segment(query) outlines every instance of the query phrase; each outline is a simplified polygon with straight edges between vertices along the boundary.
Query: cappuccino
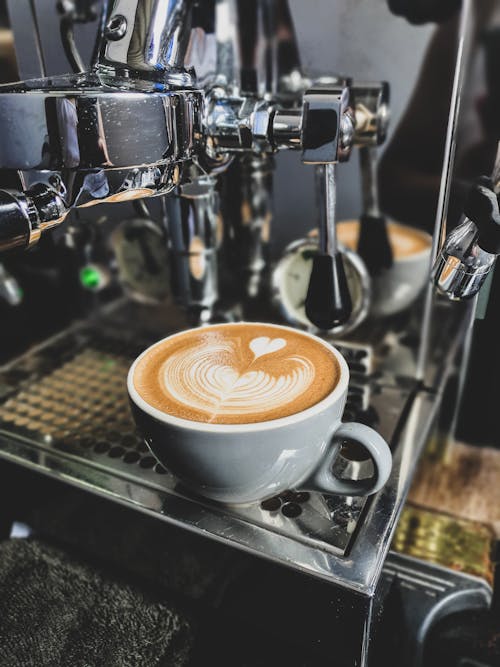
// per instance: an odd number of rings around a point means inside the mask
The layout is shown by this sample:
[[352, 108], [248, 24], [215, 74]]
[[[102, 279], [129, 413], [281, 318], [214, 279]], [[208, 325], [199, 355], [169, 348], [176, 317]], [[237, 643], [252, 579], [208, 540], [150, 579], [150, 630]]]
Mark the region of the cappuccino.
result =
[[[392, 222], [388, 222], [387, 225], [388, 234], [393, 254], [394, 260], [402, 260], [430, 249], [430, 238], [426, 233], [408, 226], [399, 224]], [[352, 250], [356, 251], [358, 243], [359, 231], [359, 222], [355, 220], [339, 222], [337, 228], [339, 241]]]
[[191, 421], [216, 424], [248, 424], [273, 420], [292, 415], [315, 405], [331, 394], [340, 380], [341, 370], [336, 356], [327, 346], [300, 332], [267, 324], [238, 323], [211, 326], [187, 331], [167, 338], [149, 349], [137, 362], [132, 379], [134, 387], [140, 397], [151, 406], [169, 415]]

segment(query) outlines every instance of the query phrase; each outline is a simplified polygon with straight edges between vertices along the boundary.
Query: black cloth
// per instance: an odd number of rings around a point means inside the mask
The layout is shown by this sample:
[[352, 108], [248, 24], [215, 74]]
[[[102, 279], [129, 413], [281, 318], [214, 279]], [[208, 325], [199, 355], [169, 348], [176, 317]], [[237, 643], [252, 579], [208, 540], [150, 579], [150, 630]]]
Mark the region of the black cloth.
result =
[[97, 561], [127, 580], [135, 578], [157, 589], [162, 588], [191, 609], [196, 601], [213, 606], [229, 581], [238, 573], [243, 556], [238, 551], [132, 510], [71, 488], [53, 489], [53, 496], [46, 485], [37, 493], [33, 509], [21, 518], [40, 536], [78, 554], [81, 559]]
[[111, 579], [104, 573], [74, 559], [65, 552], [42, 541], [11, 539], [0, 543], [0, 666], [6, 667], [182, 667], [188, 664], [192, 643], [192, 633], [189, 620], [160, 596], [147, 594], [133, 586]]

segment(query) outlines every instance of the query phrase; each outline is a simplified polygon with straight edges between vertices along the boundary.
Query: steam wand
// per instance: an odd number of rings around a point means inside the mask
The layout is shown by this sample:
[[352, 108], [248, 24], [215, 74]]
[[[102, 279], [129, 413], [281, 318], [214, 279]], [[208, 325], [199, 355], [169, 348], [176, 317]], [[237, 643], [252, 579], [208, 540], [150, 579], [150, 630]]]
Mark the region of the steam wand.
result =
[[439, 253], [432, 270], [432, 279], [437, 290], [452, 300], [457, 301], [471, 298], [477, 294], [494, 266], [498, 255], [500, 255], [500, 204], [493, 180], [483, 176], [470, 191], [461, 224], [450, 233]]
[[324, 171], [324, 200], [321, 208], [324, 212], [324, 219], [320, 225], [320, 252], [314, 257], [312, 270], [307, 294], [305, 308], [308, 319], [320, 329], [328, 330], [345, 323], [350, 317], [352, 310], [352, 302], [341, 254], [338, 251], [336, 232], [336, 163], [332, 162], [318, 168]]

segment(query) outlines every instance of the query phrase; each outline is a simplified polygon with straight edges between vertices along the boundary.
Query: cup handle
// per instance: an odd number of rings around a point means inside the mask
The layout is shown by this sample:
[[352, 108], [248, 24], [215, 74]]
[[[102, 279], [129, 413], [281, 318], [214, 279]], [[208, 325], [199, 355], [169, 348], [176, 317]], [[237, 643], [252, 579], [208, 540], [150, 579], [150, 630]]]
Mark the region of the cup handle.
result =
[[[365, 496], [375, 493], [385, 485], [390, 474], [392, 465], [392, 455], [389, 447], [385, 440], [373, 429], [360, 423], [351, 422], [342, 424], [333, 432], [328, 445], [328, 449], [319, 465], [308, 479], [299, 486], [303, 488], [328, 494], [336, 494], [352, 496]], [[375, 473], [372, 478], [361, 480], [346, 480], [336, 477], [332, 471], [332, 466], [339, 450], [339, 441], [346, 439], [355, 441], [367, 449], [374, 462]]]

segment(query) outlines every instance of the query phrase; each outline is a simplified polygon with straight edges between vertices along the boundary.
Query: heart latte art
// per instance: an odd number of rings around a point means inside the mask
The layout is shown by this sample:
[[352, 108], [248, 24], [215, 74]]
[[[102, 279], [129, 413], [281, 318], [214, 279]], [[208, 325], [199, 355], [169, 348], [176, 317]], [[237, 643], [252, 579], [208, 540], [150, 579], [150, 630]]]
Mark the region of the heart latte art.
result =
[[251, 423], [275, 419], [297, 413], [315, 404], [332, 392], [338, 382], [340, 371], [335, 355], [327, 347], [300, 333], [270, 325], [243, 323], [227, 325], [217, 325], [182, 333], [167, 339], [150, 348], [137, 364], [134, 375], [134, 385], [140, 396], [152, 406], [170, 415], [200, 422], [220, 424]]

